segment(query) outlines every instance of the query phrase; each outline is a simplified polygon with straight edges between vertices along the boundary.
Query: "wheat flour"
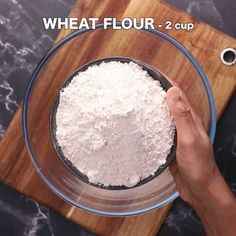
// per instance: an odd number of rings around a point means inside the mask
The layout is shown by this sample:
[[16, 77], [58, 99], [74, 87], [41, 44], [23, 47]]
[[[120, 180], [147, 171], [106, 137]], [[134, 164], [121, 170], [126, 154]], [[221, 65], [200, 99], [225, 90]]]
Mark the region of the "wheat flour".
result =
[[117, 186], [124, 185], [128, 187], [134, 186], [143, 179], [153, 175], [160, 166], [165, 163], [172, 146], [174, 137], [174, 124], [166, 103], [166, 93], [163, 89], [158, 81], [154, 80], [137, 64], [132, 62], [128, 63], [116, 62], [115, 61], [92, 66], [75, 76], [69, 85], [60, 92], [59, 103], [56, 114], [56, 137], [64, 155], [77, 169], [88, 177], [90, 182], [98, 184]]

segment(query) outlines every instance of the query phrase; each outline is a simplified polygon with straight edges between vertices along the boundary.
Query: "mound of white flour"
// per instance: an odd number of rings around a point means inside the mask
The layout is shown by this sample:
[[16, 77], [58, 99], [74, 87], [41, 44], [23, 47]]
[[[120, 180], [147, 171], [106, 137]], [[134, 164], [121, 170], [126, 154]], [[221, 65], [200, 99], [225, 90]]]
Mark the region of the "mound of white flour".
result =
[[102, 63], [98, 66], [91, 66], [85, 71], [74, 77], [70, 84], [60, 92], [59, 104], [56, 114], [56, 137], [59, 144], [65, 157], [70, 160], [77, 169], [88, 177], [90, 182], [99, 184], [116, 186], [123, 185], [130, 187], [134, 186], [141, 180], [154, 174], [157, 169], [164, 163], [173, 143], [174, 135], [174, 124], [165, 100], [167, 94], [162, 88], [159, 82], [154, 80], [138, 65], [134, 63], [123, 63], [115, 62]]

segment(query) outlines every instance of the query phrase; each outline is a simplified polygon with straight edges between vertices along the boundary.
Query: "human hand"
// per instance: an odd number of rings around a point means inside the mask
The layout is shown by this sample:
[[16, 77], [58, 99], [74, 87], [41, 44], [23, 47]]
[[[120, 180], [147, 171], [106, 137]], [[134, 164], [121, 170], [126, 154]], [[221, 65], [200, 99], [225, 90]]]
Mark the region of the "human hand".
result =
[[170, 111], [173, 115], [177, 131], [177, 152], [176, 152], [178, 171], [175, 175], [174, 178], [181, 197], [190, 204], [194, 204], [196, 200], [201, 200], [204, 194], [206, 187], [210, 185], [212, 181], [219, 173], [214, 158], [212, 145], [209, 139], [201, 120], [192, 107], [181, 90], [176, 87], [171, 87], [167, 93], [167, 101]]
[[167, 101], [170, 111], [174, 117], [177, 133], [177, 146], [176, 157], [178, 169], [174, 176], [175, 182], [180, 194], [181, 198], [186, 201], [194, 207], [201, 219], [208, 235], [233, 235], [236, 231], [236, 202], [234, 197], [223, 178], [218, 169], [214, 159], [213, 148], [201, 120], [192, 107], [181, 90], [176, 87], [171, 87], [167, 93]]

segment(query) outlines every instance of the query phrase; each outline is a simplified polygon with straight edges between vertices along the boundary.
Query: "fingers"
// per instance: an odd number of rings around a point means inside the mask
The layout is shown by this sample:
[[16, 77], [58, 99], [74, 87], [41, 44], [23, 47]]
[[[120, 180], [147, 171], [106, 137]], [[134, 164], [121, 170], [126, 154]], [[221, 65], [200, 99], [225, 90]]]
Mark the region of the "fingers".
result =
[[201, 130], [205, 131], [206, 129], [206, 128], [203, 123], [201, 119], [197, 114], [192, 106], [188, 100], [186, 96], [182, 91], [182, 90], [181, 86], [174, 81], [170, 80], [171, 84], [175, 87], [179, 89], [181, 91], [181, 95], [182, 97], [185, 101], [187, 105], [191, 110], [192, 115], [195, 125], [201, 129]]
[[176, 87], [171, 87], [167, 92], [167, 103], [172, 114], [173, 115], [177, 131], [179, 140], [184, 140], [191, 139], [195, 138], [196, 129], [195, 125], [190, 108], [181, 94], [181, 91]]
[[[205, 130], [203, 123], [199, 116], [197, 114], [192, 106], [186, 96], [182, 91], [181, 94], [181, 95], [188, 107], [190, 108], [193, 119], [196, 127], [201, 128], [199, 129]], [[179, 88], [181, 92], [181, 90], [178, 86], [177, 88]]]

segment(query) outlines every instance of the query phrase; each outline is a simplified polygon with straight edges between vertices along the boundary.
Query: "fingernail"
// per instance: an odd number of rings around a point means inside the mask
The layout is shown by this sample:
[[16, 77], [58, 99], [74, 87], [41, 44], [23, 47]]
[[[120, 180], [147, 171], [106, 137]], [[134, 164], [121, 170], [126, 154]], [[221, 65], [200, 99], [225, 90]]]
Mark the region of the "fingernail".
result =
[[180, 90], [176, 87], [171, 87], [169, 90], [170, 96], [171, 94], [172, 99], [179, 99], [177, 98], [181, 97], [181, 93]]

